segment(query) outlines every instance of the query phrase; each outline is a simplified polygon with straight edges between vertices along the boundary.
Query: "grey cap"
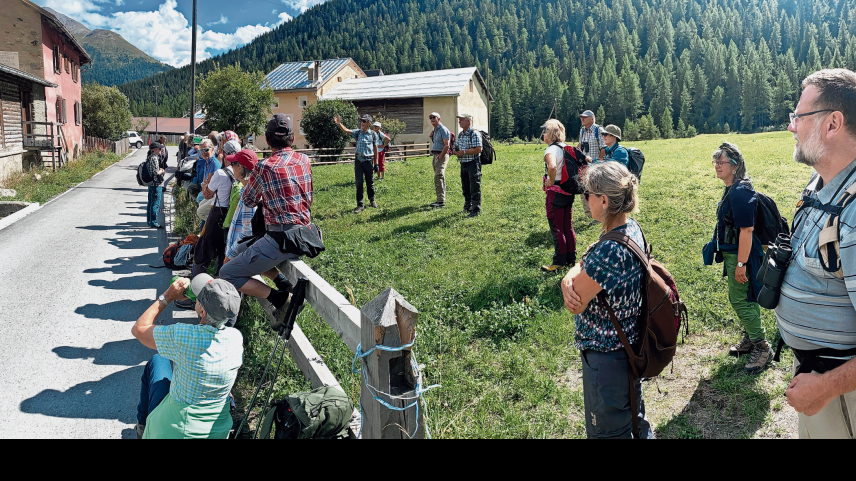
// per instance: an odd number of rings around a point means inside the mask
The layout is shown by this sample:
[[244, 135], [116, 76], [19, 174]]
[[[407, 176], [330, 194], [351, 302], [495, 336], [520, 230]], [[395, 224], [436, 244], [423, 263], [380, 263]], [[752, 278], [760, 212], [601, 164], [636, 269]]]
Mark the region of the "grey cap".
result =
[[238, 292], [232, 284], [222, 279], [213, 279], [209, 274], [198, 274], [191, 282], [191, 289], [205, 310], [209, 319], [214, 323], [221, 323], [237, 315], [240, 308], [240, 296]]
[[605, 133], [609, 134], [617, 138], [618, 141], [621, 141], [622, 131], [618, 126], [611, 124], [604, 127], [604, 133]]
[[161, 143], [157, 142], [152, 142], [149, 146], [149, 150], [153, 150], [156, 148], [162, 148], [164, 147]]
[[231, 155], [235, 154], [241, 150], [241, 144], [236, 140], [228, 140], [223, 146], [223, 152], [227, 155]]
[[373, 121], [373, 120], [372, 116], [368, 114], [365, 114], [361, 116], [360, 120], [361, 122], [365, 122], [372, 123]]
[[590, 110], [585, 110], [584, 112], [580, 114], [580, 117], [595, 117], [595, 114]]

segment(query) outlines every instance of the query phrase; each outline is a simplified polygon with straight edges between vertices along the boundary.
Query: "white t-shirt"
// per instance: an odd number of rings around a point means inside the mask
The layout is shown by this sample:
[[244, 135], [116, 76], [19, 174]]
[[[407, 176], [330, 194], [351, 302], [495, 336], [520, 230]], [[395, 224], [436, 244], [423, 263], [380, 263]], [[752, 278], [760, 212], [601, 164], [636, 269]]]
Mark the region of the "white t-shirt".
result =
[[545, 154], [553, 154], [556, 164], [556, 178], [553, 180], [560, 183], [561, 179], [562, 169], [564, 162], [564, 148], [565, 144], [561, 143], [555, 145], [551, 145], [545, 150]]
[[[208, 185], [208, 189], [216, 192], [215, 198], [216, 197], [214, 206], [219, 207], [229, 207], [230, 196], [231, 192], [232, 182], [227, 173], [222, 169], [218, 169], [212, 177]], [[232, 172], [233, 172], [232, 167], [230, 166], [225, 168]]]

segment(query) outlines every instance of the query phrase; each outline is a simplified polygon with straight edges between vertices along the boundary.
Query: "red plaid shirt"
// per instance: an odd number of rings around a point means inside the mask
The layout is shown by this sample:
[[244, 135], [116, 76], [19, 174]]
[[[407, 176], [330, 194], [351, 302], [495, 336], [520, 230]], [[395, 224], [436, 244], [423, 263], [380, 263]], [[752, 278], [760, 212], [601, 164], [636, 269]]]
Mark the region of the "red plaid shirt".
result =
[[310, 160], [306, 155], [295, 153], [290, 147], [276, 152], [269, 158], [259, 161], [242, 193], [242, 199], [245, 205], [254, 207], [263, 202], [265, 222], [268, 225], [309, 225], [311, 217], [310, 211], [313, 192]]

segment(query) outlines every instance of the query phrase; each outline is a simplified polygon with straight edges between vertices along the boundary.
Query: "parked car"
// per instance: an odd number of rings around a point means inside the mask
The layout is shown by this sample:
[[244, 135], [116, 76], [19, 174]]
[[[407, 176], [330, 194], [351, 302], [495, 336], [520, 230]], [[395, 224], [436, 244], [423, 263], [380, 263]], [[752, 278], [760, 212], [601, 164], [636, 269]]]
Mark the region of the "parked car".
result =
[[138, 149], [141, 148], [144, 143], [142, 138], [140, 136], [136, 131], [127, 131], [126, 136], [129, 142], [129, 146], [134, 147]]

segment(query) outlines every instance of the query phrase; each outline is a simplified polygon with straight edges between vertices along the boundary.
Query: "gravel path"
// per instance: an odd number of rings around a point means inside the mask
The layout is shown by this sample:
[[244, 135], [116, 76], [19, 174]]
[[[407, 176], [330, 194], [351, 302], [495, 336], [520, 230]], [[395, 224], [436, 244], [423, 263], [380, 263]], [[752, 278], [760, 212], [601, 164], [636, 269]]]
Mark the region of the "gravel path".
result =
[[[144, 160], [145, 147], [51, 202], [33, 214], [0, 231], [0, 292], [4, 293], [0, 306], [0, 363], [3, 367], [0, 385], [5, 400], [0, 406], [0, 438], [133, 438], [140, 379], [144, 363], [155, 353], [131, 337], [130, 328], [137, 318], [168, 285], [172, 271], [148, 267], [161, 264], [160, 253], [167, 243], [165, 231], [147, 228], [145, 220], [147, 189], [136, 184], [135, 167]], [[170, 163], [174, 168], [176, 147], [170, 147]], [[173, 319], [172, 308], [165, 313], [165, 319]]]

